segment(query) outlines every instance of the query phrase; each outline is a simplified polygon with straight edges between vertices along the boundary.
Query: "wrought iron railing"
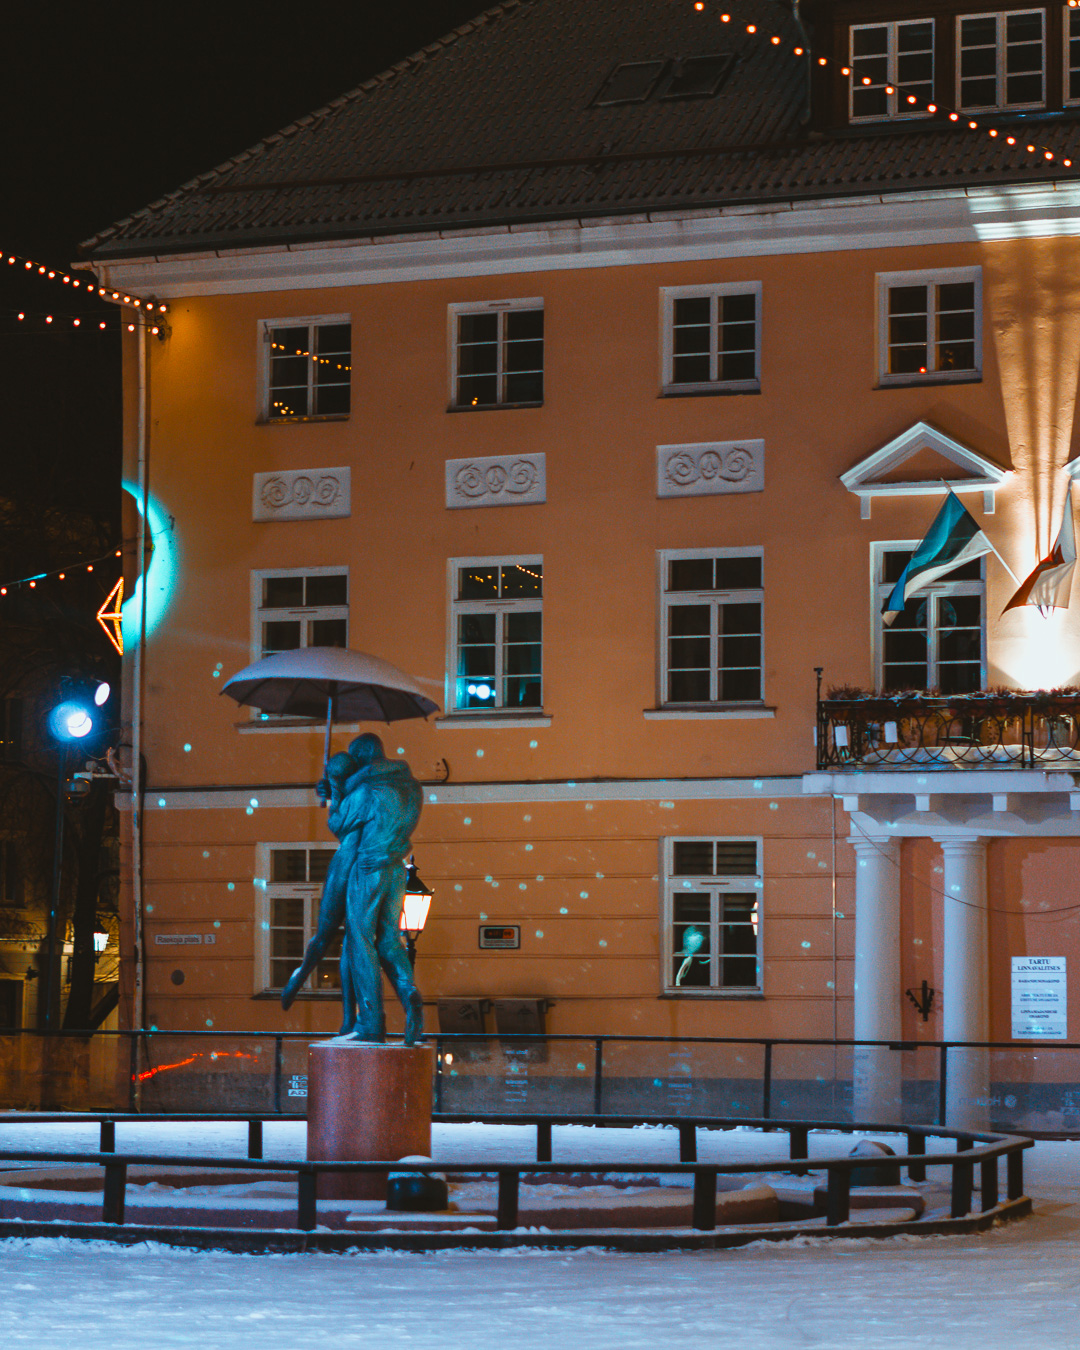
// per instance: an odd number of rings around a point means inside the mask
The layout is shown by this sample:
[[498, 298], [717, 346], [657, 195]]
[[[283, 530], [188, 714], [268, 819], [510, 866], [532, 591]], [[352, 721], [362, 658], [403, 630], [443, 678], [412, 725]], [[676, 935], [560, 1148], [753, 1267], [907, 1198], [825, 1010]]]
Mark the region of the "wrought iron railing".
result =
[[1080, 763], [1080, 691], [991, 692], [944, 696], [908, 692], [891, 695], [860, 694], [832, 691], [833, 697], [817, 698], [817, 769], [1027, 769]]

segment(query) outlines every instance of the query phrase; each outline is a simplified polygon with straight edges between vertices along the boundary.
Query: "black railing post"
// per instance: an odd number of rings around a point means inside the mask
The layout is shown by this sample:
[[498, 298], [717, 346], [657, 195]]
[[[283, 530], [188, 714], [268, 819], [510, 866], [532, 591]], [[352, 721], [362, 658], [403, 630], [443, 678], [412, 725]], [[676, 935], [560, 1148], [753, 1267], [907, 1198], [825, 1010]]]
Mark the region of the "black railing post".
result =
[[593, 1114], [598, 1115], [603, 1114], [603, 1041], [602, 1037], [596, 1037], [594, 1055], [593, 1094]]
[[552, 1123], [548, 1121], [537, 1121], [536, 1158], [537, 1162], [550, 1162], [552, 1158]]
[[677, 1127], [679, 1136], [679, 1162], [697, 1162], [697, 1138], [696, 1125], [692, 1124], [679, 1123]]
[[823, 667], [815, 667], [816, 685], [816, 766], [819, 771], [827, 768], [826, 749], [826, 739], [827, 735], [821, 697]]
[[317, 1221], [317, 1206], [316, 1191], [317, 1173], [312, 1169], [300, 1168], [298, 1174], [297, 1227], [302, 1231], [310, 1232], [315, 1230]]
[[[907, 1136], [907, 1151], [909, 1155], [916, 1154], [925, 1154], [926, 1149], [925, 1136], [909, 1132]], [[926, 1182], [926, 1168], [925, 1163], [912, 1161], [908, 1166], [909, 1180], [917, 1182]]]
[[717, 1171], [713, 1169], [702, 1169], [695, 1172], [694, 1177], [693, 1212], [692, 1225], [696, 1230], [711, 1231], [716, 1228], [716, 1205]]
[[948, 1048], [947, 1044], [942, 1044], [939, 1051], [938, 1119], [937, 1123], [943, 1127], [947, 1122], [947, 1106]]
[[953, 1162], [950, 1211], [951, 1217], [957, 1218], [967, 1216], [972, 1210], [973, 1166], [970, 1161]]
[[851, 1172], [849, 1168], [830, 1167], [828, 1171], [826, 1217], [826, 1226], [837, 1226], [848, 1221], [850, 1213], [850, 1194]]
[[261, 1119], [250, 1119], [248, 1123], [248, 1152], [247, 1156], [251, 1159], [263, 1159], [263, 1123]]
[[1007, 1154], [1007, 1193], [1009, 1201], [1021, 1198], [1024, 1193], [1024, 1170], [1023, 1149], [1017, 1148]]
[[436, 1034], [435, 1041], [435, 1068], [434, 1091], [434, 1109], [436, 1113], [441, 1113], [443, 1109], [443, 1059], [444, 1047], [442, 1037]]
[[[808, 1143], [809, 1127], [794, 1125], [789, 1127], [789, 1157], [793, 1160], [805, 1160], [809, 1158]], [[790, 1171], [794, 1175], [800, 1176], [807, 1175], [809, 1169], [792, 1167]]]
[[104, 1170], [103, 1205], [102, 1222], [121, 1225], [124, 1223], [127, 1165], [122, 1163], [107, 1163]]
[[272, 1093], [273, 1097], [273, 1108], [276, 1114], [282, 1114], [281, 1090], [283, 1059], [283, 1037], [279, 1034], [274, 1037], [275, 1045]]
[[129, 1042], [129, 1110], [134, 1113], [138, 1108], [138, 1032], [128, 1032]]
[[520, 1176], [517, 1170], [498, 1169], [498, 1198], [496, 1226], [500, 1230], [512, 1230], [518, 1226], [519, 1193]]
[[772, 1041], [765, 1041], [764, 1048], [762, 1098], [762, 1117], [767, 1120], [771, 1118], [772, 1072]]
[[103, 1119], [100, 1122], [100, 1137], [99, 1150], [103, 1153], [115, 1152], [115, 1121]]
[[994, 1209], [997, 1205], [999, 1200], [998, 1187], [998, 1164], [997, 1155], [981, 1160], [980, 1167], [980, 1207], [983, 1212]]

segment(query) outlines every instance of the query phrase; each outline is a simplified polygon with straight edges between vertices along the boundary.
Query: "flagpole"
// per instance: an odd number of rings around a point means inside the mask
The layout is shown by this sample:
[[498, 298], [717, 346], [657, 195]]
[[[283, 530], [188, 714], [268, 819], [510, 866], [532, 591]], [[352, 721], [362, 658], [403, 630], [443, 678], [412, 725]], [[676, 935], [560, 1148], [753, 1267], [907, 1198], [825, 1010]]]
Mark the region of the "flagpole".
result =
[[[1005, 560], [996, 548], [985, 531], [981, 531], [991, 551], [1008, 573], [1018, 587], [1021, 583], [1019, 579]], [[946, 488], [947, 495], [957, 496], [953, 488], [943, 477], [941, 481]], [[962, 501], [959, 505], [963, 506]], [[962, 508], [966, 511], [966, 507]]]

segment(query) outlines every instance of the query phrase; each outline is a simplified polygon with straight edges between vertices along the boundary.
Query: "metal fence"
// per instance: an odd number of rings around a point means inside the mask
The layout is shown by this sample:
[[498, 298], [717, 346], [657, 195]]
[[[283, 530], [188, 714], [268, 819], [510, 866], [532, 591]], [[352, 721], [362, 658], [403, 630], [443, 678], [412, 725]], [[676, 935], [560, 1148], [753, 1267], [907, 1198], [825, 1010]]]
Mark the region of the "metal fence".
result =
[[[1036, 1135], [1080, 1134], [1080, 1044], [1060, 1042], [868, 1042], [796, 1039], [673, 1038], [638, 1036], [516, 1036], [439, 1034], [431, 1038], [436, 1052], [435, 1112], [450, 1115], [635, 1115], [850, 1122], [855, 1118], [854, 1082], [860, 1049], [877, 1045], [875, 1064], [887, 1058], [896, 1095], [881, 1114], [914, 1125], [944, 1124], [950, 1063], [972, 1047], [984, 1053], [988, 1129]], [[307, 1102], [307, 1054], [313, 1035], [198, 1032], [99, 1032], [92, 1035], [23, 1031], [0, 1034], [0, 1109], [305, 1115]]]

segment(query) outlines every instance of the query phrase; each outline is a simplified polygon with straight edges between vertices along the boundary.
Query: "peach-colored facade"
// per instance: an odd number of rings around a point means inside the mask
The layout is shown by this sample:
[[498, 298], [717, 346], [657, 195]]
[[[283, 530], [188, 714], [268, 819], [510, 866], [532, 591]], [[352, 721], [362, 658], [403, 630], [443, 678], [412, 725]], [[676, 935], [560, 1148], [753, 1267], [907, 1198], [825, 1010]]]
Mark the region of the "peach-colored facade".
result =
[[[871, 802], [858, 772], [815, 774], [815, 666], [828, 685], [876, 686], [872, 544], [922, 539], [945, 492], [903, 495], [888, 484], [969, 476], [923, 446], [873, 494], [868, 519], [839, 477], [922, 421], [1008, 474], [992, 489], [962, 499], [1021, 578], [1053, 543], [1066, 494], [1080, 353], [1080, 286], [1076, 240], [1046, 202], [991, 200], [998, 237], [980, 241], [970, 219], [934, 224], [945, 198], [911, 206], [890, 233], [887, 207], [871, 202], [835, 209], [835, 230], [826, 207], [778, 246], [769, 214], [742, 219], [737, 242], [723, 233], [659, 258], [641, 230], [592, 265], [553, 252], [546, 237], [493, 264], [480, 248], [442, 275], [434, 244], [414, 243], [411, 277], [387, 280], [363, 257], [351, 284], [267, 249], [260, 282], [230, 283], [228, 262], [118, 265], [101, 273], [169, 300], [169, 338], [147, 341], [149, 493], [165, 515], [177, 571], [162, 621], [145, 641], [141, 725], [148, 780], [142, 826], [145, 1026], [182, 1029], [329, 1031], [338, 1023], [333, 996], [313, 994], [283, 1014], [266, 975], [266, 845], [333, 844], [310, 788], [321, 772], [322, 730], [260, 723], [219, 693], [225, 678], [257, 656], [251, 576], [262, 569], [348, 568], [350, 646], [380, 655], [417, 676], [444, 708], [452, 707], [452, 558], [543, 560], [543, 716], [510, 725], [465, 713], [381, 729], [389, 756], [403, 756], [426, 786], [415, 855], [436, 899], [418, 950], [417, 981], [427, 997], [546, 997], [551, 1031], [741, 1036], [868, 1036], [855, 999], [857, 839], [889, 839], [899, 906], [893, 1015], [881, 1034], [932, 1039], [949, 1034], [941, 840], [975, 840], [987, 860], [984, 1034], [1010, 1038], [1010, 956], [1065, 955], [1073, 981], [1080, 970], [1080, 945], [1072, 915], [1038, 913], [1074, 903], [1079, 847], [1068, 783], [1035, 770], [896, 772]], [[763, 560], [763, 701], [662, 711], [662, 551], [760, 549]], [[671, 989], [664, 839], [760, 838], [761, 991]], [[881, 387], [881, 275], [978, 268], [982, 311], [980, 379]], [[707, 288], [760, 283], [760, 392], [661, 398], [665, 288]], [[544, 317], [543, 406], [450, 411], [449, 306], [541, 299]], [[262, 422], [263, 321], [347, 315], [352, 325], [351, 409], [347, 420]], [[985, 560], [985, 687], [1037, 688], [1073, 683], [1080, 660], [1077, 612], [1001, 611], [1016, 585], [993, 555]], [[657, 447], [762, 442], [763, 490], [659, 497]], [[547, 499], [537, 504], [447, 509], [446, 460], [544, 455]], [[350, 466], [351, 514], [338, 519], [252, 520], [253, 475]], [[479, 924], [520, 924], [520, 950], [478, 950]], [[924, 1023], [901, 992], [925, 980], [946, 994]], [[160, 936], [213, 935], [214, 945], [164, 946]], [[125, 981], [134, 990], [134, 950], [128, 937]]]

